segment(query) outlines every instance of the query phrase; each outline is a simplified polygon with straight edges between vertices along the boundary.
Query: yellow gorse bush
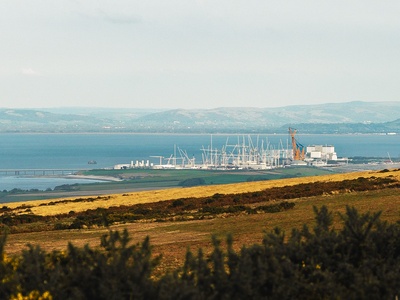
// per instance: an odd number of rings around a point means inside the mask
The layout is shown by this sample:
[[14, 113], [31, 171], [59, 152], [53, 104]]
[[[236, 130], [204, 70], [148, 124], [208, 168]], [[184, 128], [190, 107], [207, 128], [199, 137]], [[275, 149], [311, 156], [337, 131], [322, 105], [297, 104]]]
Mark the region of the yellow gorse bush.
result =
[[40, 292], [36, 290], [33, 290], [35, 291], [31, 291], [28, 295], [25, 296], [20, 293], [19, 293], [15, 296], [11, 297], [10, 300], [52, 300], [53, 298], [49, 291], [46, 291], [42, 294], [40, 294]]

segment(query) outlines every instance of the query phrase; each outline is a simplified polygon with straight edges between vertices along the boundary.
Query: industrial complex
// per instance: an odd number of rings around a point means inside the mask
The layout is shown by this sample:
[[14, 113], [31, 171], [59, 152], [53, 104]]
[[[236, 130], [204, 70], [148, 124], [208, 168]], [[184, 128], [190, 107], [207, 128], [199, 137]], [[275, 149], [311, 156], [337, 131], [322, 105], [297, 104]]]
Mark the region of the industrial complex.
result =
[[201, 161], [196, 161], [195, 157], [189, 157], [186, 151], [181, 149], [175, 145], [173, 154], [168, 157], [160, 156], [151, 156], [146, 160], [140, 160], [132, 161], [128, 164], [119, 164], [114, 166], [114, 169], [147, 168], [158, 169], [253, 169], [259, 170], [278, 168], [290, 166], [308, 165], [315, 166], [328, 166], [347, 163], [347, 158], [338, 158], [333, 145], [312, 145], [305, 147], [297, 141], [296, 136], [297, 131], [289, 127], [289, 132], [291, 140], [291, 147], [287, 144], [285, 148], [282, 142], [278, 145], [272, 145], [266, 140], [254, 142], [250, 136], [238, 137], [238, 142], [234, 144], [227, 143], [220, 149], [212, 147], [212, 136], [210, 145], [206, 148], [201, 148]]

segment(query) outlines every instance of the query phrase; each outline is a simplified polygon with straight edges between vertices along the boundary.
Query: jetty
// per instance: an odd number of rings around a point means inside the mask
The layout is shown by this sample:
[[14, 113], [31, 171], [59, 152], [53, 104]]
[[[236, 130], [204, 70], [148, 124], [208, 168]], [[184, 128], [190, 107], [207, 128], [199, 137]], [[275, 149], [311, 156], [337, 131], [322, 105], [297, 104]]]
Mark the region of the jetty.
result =
[[33, 169], [0, 169], [0, 175], [27, 175], [35, 176], [39, 175], [43, 176], [50, 175], [64, 175], [73, 174], [77, 173], [81, 171], [86, 171], [90, 169], [35, 169], [31, 168]]

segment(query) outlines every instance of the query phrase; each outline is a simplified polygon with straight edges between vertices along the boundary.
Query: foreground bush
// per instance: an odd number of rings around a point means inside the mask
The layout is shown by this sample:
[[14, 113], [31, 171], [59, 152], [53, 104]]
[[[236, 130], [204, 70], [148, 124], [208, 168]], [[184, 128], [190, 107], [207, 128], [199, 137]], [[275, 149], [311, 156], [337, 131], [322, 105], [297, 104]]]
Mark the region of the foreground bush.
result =
[[400, 294], [400, 225], [381, 222], [379, 213], [361, 215], [353, 208], [347, 208], [346, 215], [342, 216], [344, 225], [340, 231], [335, 231], [331, 228], [332, 216], [325, 206], [319, 210], [315, 208], [316, 224], [312, 230], [305, 226], [300, 230], [294, 229], [288, 238], [279, 228], [266, 234], [261, 244], [244, 247], [238, 252], [233, 251], [231, 236], [227, 240], [227, 248], [223, 251], [219, 241], [213, 238], [214, 250], [207, 258], [201, 250], [195, 255], [188, 251], [184, 265], [174, 272], [154, 278], [152, 271], [159, 261], [160, 257], [152, 258], [148, 237], [140, 244], [130, 245], [127, 231], [112, 231], [102, 237], [100, 250], [88, 247], [78, 248], [70, 244], [65, 252], [54, 251], [47, 253], [38, 247], [30, 246], [17, 257], [9, 259], [4, 253], [5, 235], [0, 240], [0, 298], [5, 299], [29, 296], [35, 299], [124, 299], [327, 299], [396, 299]]
[[94, 250], [87, 246], [78, 248], [70, 244], [65, 252], [54, 251], [50, 253], [46, 253], [38, 247], [29, 246], [20, 256], [8, 261], [3, 258], [0, 262], [0, 275], [5, 271], [5, 276], [1, 276], [0, 299], [7, 299], [14, 295], [29, 295], [33, 291], [37, 291], [41, 294], [46, 293], [56, 299], [150, 299], [155, 297], [155, 283], [150, 277], [152, 270], [160, 258], [152, 259], [148, 237], [141, 244], [133, 245], [128, 245], [129, 241], [127, 230], [122, 232], [110, 231], [109, 235], [104, 235], [101, 240], [101, 249]]

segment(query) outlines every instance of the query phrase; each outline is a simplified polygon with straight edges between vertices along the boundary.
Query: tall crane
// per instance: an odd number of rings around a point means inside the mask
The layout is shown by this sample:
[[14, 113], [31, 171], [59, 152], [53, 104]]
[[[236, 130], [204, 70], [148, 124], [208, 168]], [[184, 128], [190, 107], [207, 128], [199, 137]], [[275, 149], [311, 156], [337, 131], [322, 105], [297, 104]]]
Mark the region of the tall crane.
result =
[[293, 153], [293, 160], [304, 160], [305, 156], [305, 150], [304, 146], [297, 141], [295, 137], [297, 130], [290, 127], [289, 128], [289, 133], [291, 137]]

